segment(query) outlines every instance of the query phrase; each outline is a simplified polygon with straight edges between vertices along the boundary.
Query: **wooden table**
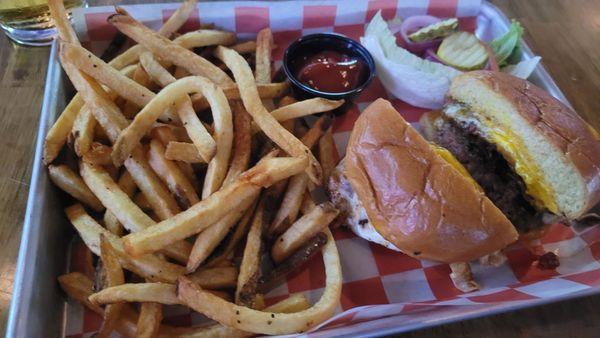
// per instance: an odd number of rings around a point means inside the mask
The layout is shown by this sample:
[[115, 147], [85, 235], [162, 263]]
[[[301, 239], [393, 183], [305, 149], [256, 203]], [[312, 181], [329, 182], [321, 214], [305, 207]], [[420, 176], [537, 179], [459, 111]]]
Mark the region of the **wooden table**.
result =
[[[49, 49], [24, 47], [11, 43], [5, 36], [0, 36], [0, 132], [1, 137], [0, 152], [2, 159], [0, 163], [0, 334], [4, 334], [6, 321], [12, 293], [13, 281], [30, 178], [33, 152], [46, 72]], [[510, 17], [517, 18], [526, 29], [525, 39], [536, 53], [542, 56], [543, 63], [578, 112], [596, 128], [600, 128], [600, 0], [531, 0], [527, 1], [509, 0], [493, 0]], [[572, 337], [592, 336], [600, 331], [600, 296], [584, 298], [535, 308], [447, 325], [406, 334], [412, 337], [435, 336], [520, 337], [543, 336]], [[110, 0], [88, 1], [93, 4], [114, 3]], [[131, 2], [149, 2], [145, 1], [126, 1]]]

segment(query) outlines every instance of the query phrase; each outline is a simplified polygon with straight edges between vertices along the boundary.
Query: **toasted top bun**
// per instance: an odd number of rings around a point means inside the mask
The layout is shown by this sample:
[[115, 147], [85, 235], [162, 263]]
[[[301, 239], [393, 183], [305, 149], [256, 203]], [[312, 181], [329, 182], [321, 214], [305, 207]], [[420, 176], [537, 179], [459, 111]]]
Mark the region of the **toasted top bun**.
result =
[[485, 139], [496, 145], [498, 149], [514, 167], [516, 172], [523, 178], [529, 194], [537, 200], [537, 205], [545, 208], [556, 214], [572, 219], [578, 218], [600, 201], [600, 137], [597, 132], [571, 109], [541, 89], [526, 81], [507, 74], [488, 71], [475, 71], [458, 76], [452, 82], [448, 94], [451, 100], [463, 104], [468, 110], [444, 109], [445, 114], [459, 121], [475, 123]]
[[501, 249], [516, 240], [518, 236], [514, 227], [501, 211], [467, 178], [435, 152], [426, 140], [401, 117], [388, 101], [379, 99], [366, 108], [355, 123], [347, 148], [344, 173], [360, 200], [374, 228], [388, 241], [405, 253], [416, 257], [445, 262], [463, 262], [472, 260]]

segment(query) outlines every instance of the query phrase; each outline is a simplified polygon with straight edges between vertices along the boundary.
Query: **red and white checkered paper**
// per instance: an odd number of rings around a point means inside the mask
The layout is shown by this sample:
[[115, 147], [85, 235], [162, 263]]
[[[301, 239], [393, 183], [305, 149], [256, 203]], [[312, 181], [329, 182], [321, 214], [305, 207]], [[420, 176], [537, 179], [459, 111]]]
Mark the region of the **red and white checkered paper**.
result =
[[[576, 228], [555, 224], [548, 233], [531, 248], [515, 245], [507, 250], [508, 263], [496, 268], [473, 264], [473, 274], [482, 287], [480, 291], [466, 294], [456, 289], [449, 278], [450, 268], [445, 264], [420, 260], [390, 250], [357, 237], [346, 229], [336, 229], [334, 235], [341, 259], [344, 280], [341, 298], [335, 316], [306, 335], [312, 337], [387, 331], [402, 326], [417, 327], [441, 320], [456, 320], [491, 312], [588, 292], [600, 287], [600, 227]], [[459, 16], [462, 30], [474, 30], [481, 2], [477, 0], [383, 0], [358, 1], [331, 0], [327, 1], [255, 2], [222, 2], [200, 3], [191, 18], [181, 31], [197, 29], [201, 23], [214, 23], [218, 27], [238, 33], [241, 39], [252, 38], [262, 28], [271, 26], [277, 48], [274, 52], [275, 66], [280, 67], [283, 51], [291, 42], [303, 35], [318, 32], [337, 32], [356, 39], [362, 36], [365, 26], [377, 11], [381, 10], [385, 19], [421, 14], [428, 14], [444, 17]], [[388, 98], [408, 122], [416, 123], [424, 110], [413, 107], [391, 96], [376, 77], [372, 83], [357, 99], [346, 115], [336, 118], [334, 125], [335, 138], [339, 153], [343, 155], [349, 133], [358, 114], [372, 101], [379, 97]], [[266, 296], [266, 301], [269, 305], [293, 293], [302, 292], [314, 303], [318, 300], [325, 285], [324, 265], [319, 255]], [[114, 11], [112, 7], [96, 7], [75, 11], [74, 24], [85, 46], [98, 53], [106, 47], [117, 31], [105, 21]], [[89, 337], [96, 331], [102, 321], [98, 316], [71, 302], [68, 308], [67, 337]], [[123, 6], [136, 18], [157, 29], [179, 5], [177, 4]], [[207, 321], [203, 316], [180, 307], [169, 307], [164, 322], [174, 325], [189, 325]], [[531, 249], [536, 253], [554, 251], [560, 258], [560, 266], [555, 270], [541, 270], [534, 264], [536, 258]], [[76, 271], [84, 248], [81, 244], [73, 247], [72, 269]]]

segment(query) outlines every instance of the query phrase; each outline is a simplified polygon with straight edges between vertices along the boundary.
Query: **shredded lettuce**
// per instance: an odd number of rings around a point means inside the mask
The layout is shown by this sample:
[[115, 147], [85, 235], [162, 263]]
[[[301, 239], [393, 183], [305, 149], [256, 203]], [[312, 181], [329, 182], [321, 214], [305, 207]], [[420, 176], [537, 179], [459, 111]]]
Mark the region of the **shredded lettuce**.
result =
[[502, 36], [495, 39], [489, 44], [496, 58], [498, 65], [501, 66], [505, 65], [507, 61], [515, 49], [519, 47], [519, 43], [524, 31], [520, 23], [513, 19], [509, 28], [508, 32]]

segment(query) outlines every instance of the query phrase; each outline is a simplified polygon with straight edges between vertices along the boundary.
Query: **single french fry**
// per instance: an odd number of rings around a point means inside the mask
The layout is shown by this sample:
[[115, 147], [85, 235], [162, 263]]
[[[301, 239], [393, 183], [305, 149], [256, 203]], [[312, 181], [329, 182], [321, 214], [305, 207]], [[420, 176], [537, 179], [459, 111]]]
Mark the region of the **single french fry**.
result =
[[150, 143], [148, 154], [148, 162], [160, 178], [165, 182], [169, 189], [174, 195], [179, 205], [183, 209], [187, 209], [192, 205], [200, 201], [200, 199], [195, 191], [193, 186], [175, 163], [165, 158], [165, 149], [163, 145], [159, 140], [153, 139]]
[[278, 181], [305, 169], [307, 162], [305, 158], [267, 158], [262, 160], [256, 166], [242, 174], [233, 184], [223, 188], [190, 208], [169, 219], [163, 221], [138, 233], [133, 233], [123, 237], [128, 252], [135, 256], [156, 251], [180, 240], [200, 232], [226, 215], [241, 209], [246, 209], [251, 202], [251, 198], [263, 187], [267, 187]]
[[265, 275], [262, 275], [258, 281], [257, 292], [266, 293], [287, 275], [303, 265], [320, 251], [327, 241], [327, 236], [322, 232], [320, 232], [308, 240], [288, 258], [281, 262], [273, 269]]
[[334, 171], [338, 161], [337, 156], [337, 152], [334, 139], [333, 138], [332, 127], [330, 127], [319, 140], [319, 161], [322, 165], [324, 178], [324, 182], [328, 182], [332, 172]]
[[[188, 99], [186, 96], [190, 93], [199, 92], [206, 96], [210, 103], [215, 120], [218, 116], [224, 120], [226, 115], [231, 115], [230, 108], [226, 98], [221, 89], [213, 84], [205, 78], [198, 76], [194, 76], [181, 79], [167, 86], [148, 103], [136, 116], [134, 120], [119, 136], [113, 147], [113, 152], [112, 156], [115, 164], [120, 164], [129, 156], [134, 148], [138, 146], [140, 140], [152, 127], [159, 114], [173, 104], [178, 105], [178, 112], [181, 119], [190, 134], [190, 130], [187, 125], [194, 123], [194, 130], [205, 129], [197, 117], [191, 106], [187, 104]], [[198, 151], [203, 155], [205, 143], [201, 144], [197, 143], [196, 136], [191, 134], [190, 136], [198, 148]], [[184, 107], [188, 108], [185, 116], [181, 114]]]
[[75, 96], [58, 117], [58, 118], [46, 135], [44, 142], [43, 153], [43, 162], [47, 165], [53, 162], [66, 142], [71, 132], [74, 123], [81, 109], [84, 105], [83, 97], [79, 94], [76, 94]]
[[155, 337], [158, 333], [163, 316], [162, 309], [162, 305], [158, 303], [142, 303], [140, 309], [140, 313], [137, 324], [136, 334], [137, 338], [150, 338]]
[[[154, 225], [156, 223], [132, 202], [128, 195], [122, 191], [119, 187], [106, 172], [103, 168], [88, 163], [82, 162], [80, 166], [81, 175], [86, 183], [99, 199], [117, 218], [127, 229], [133, 232], [143, 230]], [[182, 241], [175, 245], [165, 249], [165, 253], [170, 257], [181, 262], [187, 262], [191, 247], [188, 242]]]
[[236, 52], [223, 46], [219, 46], [216, 51], [217, 57], [227, 65], [234, 75], [239, 87], [242, 100], [248, 112], [263, 132], [274, 142], [281, 148], [289, 154], [298, 157], [304, 156], [308, 157], [310, 163], [307, 169], [307, 173], [311, 179], [317, 184], [321, 183], [322, 178], [320, 165], [307, 147], [291, 133], [281, 126], [277, 121], [265, 108], [262, 104], [250, 67], [242, 56]]
[[243, 209], [236, 212], [230, 213], [200, 233], [197, 236], [193, 246], [186, 266], [188, 273], [195, 271], [206, 259], [214, 250], [225, 237], [231, 228], [242, 216], [245, 211]]
[[[160, 140], [164, 147], [167, 147], [170, 142], [176, 142], [184, 138], [179, 136], [176, 132], [177, 128], [173, 128], [169, 126], [154, 127], [152, 131], [152, 136]], [[193, 168], [191, 164], [185, 162], [179, 161], [175, 161], [176, 165], [179, 167], [181, 171], [189, 181], [192, 185], [196, 191], [200, 191], [200, 184]], [[173, 160], [167, 157], [167, 153], [165, 149], [165, 158]], [[185, 129], [184, 128], [182, 134], [186, 134]], [[185, 136], [187, 137], [187, 133]]]
[[158, 282], [151, 283], [147, 282], [145, 283], [129, 283], [106, 288], [90, 296], [89, 301], [93, 304], [99, 305], [120, 303], [125, 302], [140, 302], [144, 303], [151, 302], [169, 305], [181, 304], [176, 295], [176, 285]]
[[82, 158], [87, 162], [99, 165], [107, 166], [108, 165], [112, 165], [112, 160], [110, 156], [112, 151], [111, 147], [105, 145], [95, 141], [91, 143], [91, 144], [87, 152], [83, 154]]
[[[124, 274], [119, 261], [118, 255], [108, 240], [101, 234], [100, 239], [101, 257], [102, 265], [106, 273], [106, 279], [108, 287], [124, 284], [125, 280]], [[120, 314], [124, 304], [112, 304], [107, 306], [104, 311], [104, 319], [101, 327], [97, 335], [99, 337], [108, 337], [115, 328], [120, 318]]]
[[[287, 93], [289, 89], [289, 82], [279, 82], [281, 83], [258, 84], [257, 87], [258, 93], [261, 99], [270, 99], [280, 97]], [[201, 111], [209, 108], [209, 103], [203, 95], [199, 94], [194, 94], [191, 98], [193, 103], [194, 111]], [[230, 100], [240, 100], [240, 93], [237, 86], [233, 85], [234, 86], [229, 86], [223, 87], [224, 95]]]
[[230, 47], [232, 49], [241, 54], [246, 54], [255, 52], [257, 48], [257, 44], [256, 41], [245, 41], [247, 42], [242, 42], [234, 45]]
[[204, 289], [219, 289], [234, 288], [237, 283], [237, 278], [239, 273], [239, 269], [235, 267], [214, 267], [216, 268], [202, 269], [186, 276]]
[[323, 251], [323, 257], [326, 273], [325, 289], [319, 301], [308, 309], [293, 313], [276, 313], [269, 310], [261, 311], [255, 310], [224, 301], [203, 290], [186, 277], [181, 277], [178, 282], [177, 293], [179, 300], [195, 311], [201, 313], [223, 325], [229, 326], [241, 330], [261, 334], [287, 334], [303, 332], [329, 318], [334, 312], [340, 298], [342, 283], [341, 266], [333, 235], [326, 229], [328, 239]]
[[255, 305], [256, 289], [258, 279], [260, 276], [260, 262], [262, 243], [262, 238], [264, 226], [264, 219], [265, 199], [262, 197], [255, 211], [250, 229], [248, 233], [241, 264], [240, 265], [240, 271], [238, 276], [235, 297], [236, 304], [244, 305], [254, 309]]
[[296, 220], [301, 207], [308, 182], [308, 175], [301, 173], [290, 178], [287, 188], [280, 206], [269, 229], [269, 235], [273, 236], [277, 236], [282, 233]]
[[244, 171], [248, 168], [251, 152], [252, 145], [251, 122], [251, 117], [245, 110], [240, 101], [233, 101], [232, 105], [234, 116], [234, 143], [232, 159], [224, 182], [224, 186], [230, 184]]
[[194, 9], [196, 8], [197, 0], [185, 0], [182, 4], [169, 18], [159, 30], [158, 33], [166, 37], [171, 37], [175, 33], [186, 23]]
[[100, 256], [100, 235], [104, 235], [114, 248], [118, 255], [122, 266], [138, 275], [156, 282], [161, 282], [174, 283], [178, 276], [182, 275], [185, 271], [184, 267], [163, 260], [154, 255], [146, 255], [135, 258], [126, 254], [123, 248], [122, 240], [118, 237], [102, 227], [92, 218], [87, 214], [81, 205], [77, 204], [65, 209], [65, 213], [78, 232], [87, 247], [96, 255]]
[[319, 205], [310, 212], [304, 215], [293, 224], [275, 242], [271, 249], [271, 256], [275, 262], [280, 262], [288, 257], [305, 243], [309, 239], [328, 226], [331, 221], [333, 221], [339, 212], [330, 202], [319, 204]]
[[145, 52], [140, 55], [140, 63], [152, 80], [158, 84], [162, 87], [164, 87], [171, 83], [176, 81], [176, 78], [172, 75], [157, 61], [154, 58], [150, 52]]
[[256, 83], [271, 83], [271, 52], [273, 44], [273, 38], [272, 33], [270, 28], [264, 28], [258, 32], [257, 37], [256, 50], [256, 54], [255, 77]]
[[49, 0], [48, 3], [50, 13], [54, 21], [55, 26], [61, 39], [71, 43], [80, 44], [74, 29], [73, 28], [70, 23], [66, 9], [62, 0]]
[[192, 74], [206, 77], [218, 85], [229, 85], [234, 83], [226, 73], [205, 59], [155, 32], [145, 26], [128, 15], [117, 13], [109, 17], [107, 20], [123, 33], [139, 43], [163, 60], [167, 60], [178, 66], [185, 68]]
[[195, 145], [190, 143], [182, 142], [168, 142], [165, 152], [165, 157], [170, 160], [181, 161], [188, 163], [206, 163], [204, 159], [200, 155]]
[[344, 102], [344, 100], [332, 100], [321, 98], [313, 98], [301, 101], [300, 101], [283, 106], [272, 111], [271, 114], [276, 119], [281, 122], [291, 119], [333, 110], [341, 106]]
[[55, 184], [61, 189], [79, 201], [87, 205], [96, 211], [100, 211], [104, 210], [104, 207], [98, 198], [93, 193], [79, 175], [74, 172], [66, 165], [50, 165], [48, 167], [50, 178], [54, 184]]
[[91, 146], [92, 142], [94, 138], [94, 132], [96, 124], [96, 121], [91, 111], [84, 106], [80, 112], [75, 119], [71, 133], [74, 149], [76, 153], [80, 157], [87, 153]]
[[[184, 97], [182, 102], [178, 104], [177, 111], [178, 115], [182, 122], [189, 136], [196, 148], [196, 152], [202, 157], [203, 162], [207, 163], [211, 161], [217, 152], [217, 142], [209, 133], [204, 125], [199, 119], [188, 97]], [[217, 110], [217, 114], [223, 111], [221, 110]], [[183, 81], [183, 79], [178, 81]]]
[[155, 95], [154, 93], [142, 85], [131, 79], [125, 76], [116, 69], [97, 57], [92, 53], [84, 48], [76, 44], [63, 42], [61, 45], [61, 57], [66, 59], [70, 63], [76, 66], [77, 68], [91, 76], [114, 91], [120, 96], [132, 102], [141, 107], [147, 104]]
[[200, 30], [189, 32], [182, 35], [173, 40], [174, 42], [187, 49], [210, 46], [223, 45], [230, 45], [236, 42], [237, 38], [235, 33], [225, 31], [209, 29], [200, 29]]
[[133, 154], [125, 160], [125, 166], [132, 176], [136, 184], [143, 193], [157, 215], [162, 219], [166, 219], [175, 215], [181, 211], [175, 199], [170, 193], [167, 188], [149, 165], [143, 153], [143, 149], [139, 147], [133, 150]]
[[[110, 210], [106, 210], [103, 219], [105, 227], [112, 233], [118, 236], [122, 236], [124, 232], [124, 228], [115, 215]], [[119, 187], [128, 197], [132, 197], [137, 187], [134, 181], [129, 172], [125, 171], [120, 177], [117, 183]]]
[[247, 209], [242, 217], [238, 223], [235, 230], [232, 235], [230, 239], [223, 250], [218, 256], [211, 259], [206, 265], [208, 267], [214, 267], [227, 262], [227, 258], [234, 250], [239, 242], [247, 233], [253, 218], [255, 208], [258, 203], [258, 199], [256, 199], [252, 205]]

